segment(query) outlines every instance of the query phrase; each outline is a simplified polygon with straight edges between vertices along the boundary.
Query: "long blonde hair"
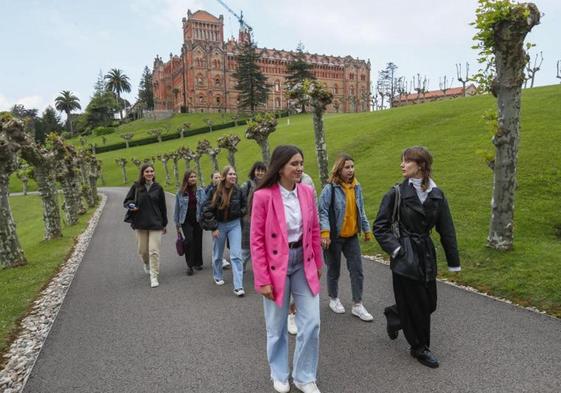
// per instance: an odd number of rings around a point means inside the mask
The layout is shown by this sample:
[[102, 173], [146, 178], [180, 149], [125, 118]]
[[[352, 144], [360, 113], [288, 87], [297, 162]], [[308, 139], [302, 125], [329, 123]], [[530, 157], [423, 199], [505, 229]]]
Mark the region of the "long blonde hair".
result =
[[220, 210], [226, 210], [229, 206], [232, 193], [235, 187], [226, 187], [227, 175], [230, 170], [235, 170], [232, 166], [228, 165], [224, 167], [221, 173], [222, 180], [218, 183], [217, 188], [213, 195], [212, 199], [211, 206]]

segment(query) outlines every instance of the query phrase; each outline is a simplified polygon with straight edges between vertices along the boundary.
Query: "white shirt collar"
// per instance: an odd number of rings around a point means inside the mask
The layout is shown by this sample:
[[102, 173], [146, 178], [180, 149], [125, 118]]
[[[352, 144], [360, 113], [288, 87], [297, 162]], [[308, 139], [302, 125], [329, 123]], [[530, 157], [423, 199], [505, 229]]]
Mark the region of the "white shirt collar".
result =
[[297, 190], [297, 186], [295, 185], [294, 189], [289, 191], [290, 190], [285, 189], [279, 182], [279, 187], [283, 198], [288, 198], [293, 196], [297, 198], [298, 197]]

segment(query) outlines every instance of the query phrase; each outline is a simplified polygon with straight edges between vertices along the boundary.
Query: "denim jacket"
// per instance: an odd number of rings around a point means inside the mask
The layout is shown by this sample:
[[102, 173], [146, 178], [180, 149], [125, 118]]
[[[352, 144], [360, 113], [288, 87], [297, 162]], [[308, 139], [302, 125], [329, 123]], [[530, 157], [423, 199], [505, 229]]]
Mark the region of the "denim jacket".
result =
[[[185, 220], [187, 213], [189, 199], [188, 194], [184, 195], [180, 192], [177, 192], [175, 200], [174, 219], [175, 225], [182, 225]], [[202, 211], [202, 207], [206, 199], [206, 194], [203, 188], [197, 187], [196, 191], [197, 205], [196, 210], [196, 214], [197, 222], [199, 221]]]
[[[320, 231], [330, 231], [329, 213], [332, 197], [332, 191], [335, 191], [334, 202], [334, 209], [336, 221], [337, 236], [341, 232], [346, 206], [346, 199], [344, 190], [340, 185], [332, 183], [325, 185], [320, 195], [318, 208], [320, 221]], [[366, 232], [371, 232], [370, 226], [364, 208], [364, 204], [361, 185], [357, 183], [355, 186], [355, 194], [357, 210], [359, 216], [357, 220], [359, 232], [368, 233]]]

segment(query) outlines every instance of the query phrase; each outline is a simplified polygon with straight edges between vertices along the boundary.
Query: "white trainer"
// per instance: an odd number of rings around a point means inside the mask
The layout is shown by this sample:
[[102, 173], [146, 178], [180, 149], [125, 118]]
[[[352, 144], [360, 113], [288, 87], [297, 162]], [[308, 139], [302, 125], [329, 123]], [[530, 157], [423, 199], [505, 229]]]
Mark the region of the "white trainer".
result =
[[293, 335], [297, 335], [297, 326], [295, 321], [296, 319], [296, 315], [292, 313], [290, 313], [288, 314], [287, 323], [287, 329], [289, 334]]
[[150, 268], [148, 263], [144, 263], [143, 265], [144, 273], [149, 274], [150, 274]]
[[294, 383], [295, 387], [304, 393], [321, 393], [317, 386], [315, 382], [305, 383], [307, 384], [302, 384], [295, 382]]
[[283, 382], [273, 379], [273, 386], [276, 392], [282, 393], [286, 393], [290, 392], [290, 384], [287, 382]]
[[231, 265], [230, 262], [229, 262], [224, 258], [223, 257], [222, 264], [222, 268], [225, 269], [229, 269]]
[[351, 311], [352, 315], [356, 316], [362, 320], [363, 321], [370, 322], [373, 320], [373, 316], [369, 313], [362, 303], [358, 303], [360, 304], [354, 304]]
[[334, 313], [340, 314], [345, 313], [345, 309], [341, 302], [340, 302], [339, 298], [334, 298], [336, 299], [330, 298], [329, 305], [329, 306]]
[[158, 278], [156, 276], [152, 276], [154, 277], [151, 277], [150, 281], [151, 285], [151, 288], [154, 288], [159, 286]]
[[245, 292], [243, 288], [237, 288], [239, 289], [234, 289], [233, 291], [235, 295], [239, 297], [243, 297], [245, 294]]
[[221, 280], [214, 279], [216, 285], [220, 286], [224, 285], [225, 281], [224, 283], [224, 280], [220, 279]]

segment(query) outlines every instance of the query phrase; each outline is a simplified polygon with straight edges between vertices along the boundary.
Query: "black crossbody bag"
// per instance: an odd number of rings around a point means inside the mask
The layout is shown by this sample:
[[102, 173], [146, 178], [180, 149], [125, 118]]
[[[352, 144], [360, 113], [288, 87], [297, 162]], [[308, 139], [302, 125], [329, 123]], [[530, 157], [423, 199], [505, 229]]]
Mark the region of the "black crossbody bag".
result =
[[[135, 212], [129, 209], [128, 208], [124, 218], [124, 222], [131, 224], [133, 223], [134, 215]], [[134, 197], [134, 202], [136, 207], [138, 208], [138, 199], [137, 201], [138, 193], [138, 188], [139, 187], [135, 186]]]

